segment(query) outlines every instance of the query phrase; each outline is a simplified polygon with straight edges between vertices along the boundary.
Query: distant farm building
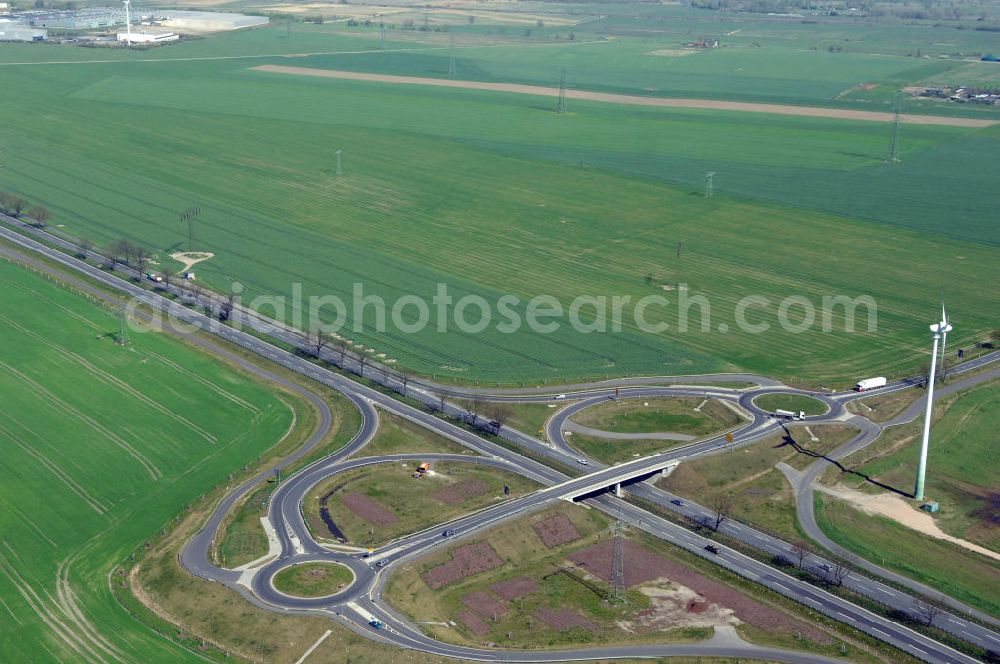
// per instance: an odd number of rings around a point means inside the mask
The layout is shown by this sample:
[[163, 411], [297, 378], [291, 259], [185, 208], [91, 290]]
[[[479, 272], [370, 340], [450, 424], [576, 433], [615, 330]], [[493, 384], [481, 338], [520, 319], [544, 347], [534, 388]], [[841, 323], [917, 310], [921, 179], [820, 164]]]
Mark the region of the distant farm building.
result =
[[687, 43], [684, 46], [688, 48], [711, 49], [719, 48], [719, 41], [716, 39], [700, 39], [696, 41]]

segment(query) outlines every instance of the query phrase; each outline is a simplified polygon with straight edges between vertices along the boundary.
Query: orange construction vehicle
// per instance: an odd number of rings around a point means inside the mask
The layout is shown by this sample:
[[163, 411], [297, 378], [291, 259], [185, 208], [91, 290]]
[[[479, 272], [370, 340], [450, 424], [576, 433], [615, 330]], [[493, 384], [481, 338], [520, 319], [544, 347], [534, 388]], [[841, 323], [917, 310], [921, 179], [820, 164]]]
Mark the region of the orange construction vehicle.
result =
[[413, 475], [413, 477], [418, 479], [422, 477], [427, 473], [430, 468], [430, 463], [424, 462], [419, 465], [416, 471]]

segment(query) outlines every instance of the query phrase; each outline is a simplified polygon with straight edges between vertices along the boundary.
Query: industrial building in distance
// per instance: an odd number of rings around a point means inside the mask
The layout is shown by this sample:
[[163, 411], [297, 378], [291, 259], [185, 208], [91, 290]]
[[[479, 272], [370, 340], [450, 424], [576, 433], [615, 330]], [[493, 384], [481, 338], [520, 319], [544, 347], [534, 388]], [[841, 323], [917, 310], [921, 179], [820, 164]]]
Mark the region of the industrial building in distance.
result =
[[[201, 34], [234, 30], [266, 25], [270, 20], [266, 17], [232, 13], [165, 9], [145, 10], [138, 9], [133, 12], [131, 42], [136, 43], [158, 43], [177, 40], [180, 34]], [[48, 38], [48, 30], [71, 31], [105, 31], [126, 24], [126, 12], [123, 8], [106, 7], [74, 10], [33, 10], [0, 16], [0, 41], [42, 41]]]

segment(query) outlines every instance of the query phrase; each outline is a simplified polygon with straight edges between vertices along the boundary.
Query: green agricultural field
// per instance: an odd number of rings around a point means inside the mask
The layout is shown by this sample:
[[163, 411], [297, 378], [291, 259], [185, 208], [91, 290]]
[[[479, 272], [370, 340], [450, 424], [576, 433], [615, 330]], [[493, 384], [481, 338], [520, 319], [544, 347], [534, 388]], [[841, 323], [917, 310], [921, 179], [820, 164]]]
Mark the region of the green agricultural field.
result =
[[[224, 291], [239, 281], [245, 303], [262, 294], [333, 294], [348, 302], [346, 337], [395, 360], [399, 367], [445, 380], [514, 384], [625, 374], [691, 373], [744, 369], [801, 381], [852, 383], [860, 373], [903, 374], [920, 365], [929, 294], [946, 287], [960, 343], [980, 338], [993, 327], [998, 294], [980, 285], [994, 281], [999, 228], [990, 221], [1000, 201], [990, 176], [1000, 161], [1000, 130], [906, 125], [900, 164], [884, 164], [890, 127], [882, 123], [744, 113], [632, 107], [576, 101], [564, 117], [552, 112], [553, 100], [521, 95], [315, 79], [249, 70], [257, 64], [290, 63], [278, 53], [335, 53], [294, 59], [295, 65], [362, 69], [427, 74], [425, 58], [448, 59], [440, 52], [364, 55], [366, 41], [329, 26], [297, 27], [290, 38], [272, 29], [191, 42], [141, 54], [107, 55], [114, 62], [0, 67], [0, 86], [20, 93], [0, 101], [9, 128], [0, 139], [4, 159], [0, 185], [52, 208], [54, 231], [106, 244], [124, 234], [156, 251], [159, 265], [171, 265], [168, 253], [187, 248], [187, 228], [178, 215], [193, 204], [199, 205], [195, 247], [217, 254], [196, 268], [203, 283]], [[455, 299], [475, 293], [495, 303], [503, 293], [520, 298], [514, 311], [523, 320], [527, 299], [546, 293], [566, 307], [578, 295], [631, 298], [620, 333], [579, 333], [564, 323], [555, 333], [500, 331], [497, 310], [485, 330], [437, 332], [437, 311], [420, 333], [377, 329], [373, 307], [354, 310], [356, 285], [391, 304], [405, 294], [429, 299], [444, 282]], [[733, 62], [727, 51], [674, 58], [641, 55], [657, 44], [610, 44], [619, 58], [600, 54], [609, 43], [548, 46], [486, 37], [491, 49], [471, 45], [463, 59], [486, 58], [466, 73], [482, 80], [538, 80], [515, 70], [539, 69], [553, 51], [610, 64], [594, 75], [593, 88], [606, 88], [642, 59], [655, 68], [690, 67], [692, 79], [716, 71], [717, 94], [729, 97], [723, 75]], [[833, 311], [834, 331], [783, 332], [774, 326], [779, 301], [794, 294], [820, 306], [823, 297], [870, 295], [878, 304], [877, 332], [869, 332], [863, 306], [859, 333], [841, 332], [842, 310]], [[782, 62], [799, 62], [800, 53], [764, 52], [746, 55], [759, 76], [795, 88], [798, 64], [781, 80]], [[819, 98], [861, 74], [815, 52], [824, 90], [804, 93]], [[747, 317], [772, 323], [768, 335], [737, 331], [736, 304], [750, 294], [770, 301]], [[647, 308], [646, 321], [671, 325], [665, 332], [642, 332], [632, 322], [633, 304], [645, 295], [667, 296], [671, 304]], [[896, 57], [877, 59], [882, 76], [910, 79], [907, 68], [935, 65]], [[0, 49], [0, 60], [43, 59], [79, 49]], [[680, 309], [684, 294], [708, 298], [711, 314], [693, 305], [687, 331], [681, 331]], [[715, 198], [699, 197], [706, 171], [717, 171]], [[912, 269], [915, 255], [942, 267], [930, 274]], [[344, 175], [334, 176], [335, 149], [344, 152]], [[688, 284], [686, 292], [662, 290], [677, 281]]]
[[132, 333], [128, 347], [115, 344], [119, 316], [25, 269], [0, 260], [0, 282], [5, 302], [0, 322], [0, 391], [5, 397], [0, 419], [0, 465], [4, 479], [0, 489], [0, 603], [6, 618], [0, 623], [0, 660], [14, 662], [61, 662], [95, 658], [153, 662], [184, 662], [198, 659], [134, 621], [112, 598], [107, 576], [115, 565], [159, 532], [184, 506], [286, 437], [294, 420], [290, 401], [212, 358], [160, 333]]

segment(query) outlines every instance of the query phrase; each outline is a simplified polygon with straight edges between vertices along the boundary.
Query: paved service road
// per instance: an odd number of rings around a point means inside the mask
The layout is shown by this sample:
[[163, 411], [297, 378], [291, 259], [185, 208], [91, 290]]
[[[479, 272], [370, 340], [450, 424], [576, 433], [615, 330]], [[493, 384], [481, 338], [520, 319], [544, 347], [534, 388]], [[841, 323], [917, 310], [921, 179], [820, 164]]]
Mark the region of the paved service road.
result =
[[[378, 572], [366, 572], [363, 558], [325, 550], [311, 538], [300, 517], [301, 497], [310, 486], [338, 471], [346, 457], [364, 447], [378, 425], [374, 405], [427, 428], [546, 485], [536, 493], [460, 518], [444, 526], [460, 538], [504, 519], [536, 509], [602, 480], [613, 481], [626, 471], [641, 476], [666, 461], [715, 452], [728, 446], [720, 436], [610, 468], [594, 463], [586, 476], [573, 478], [453, 424], [432, 413], [411, 406], [251, 335], [231, 327], [2, 227], [1, 236], [128, 295], [152, 309], [171, 313], [178, 322], [209, 331], [279, 364], [344, 393], [358, 406], [365, 422], [349, 447], [306, 468], [284, 483], [272, 499], [270, 511], [281, 544], [280, 558], [264, 566], [265, 574], [218, 569], [208, 560], [208, 547], [225, 511], [217, 510], [203, 530], [185, 547], [181, 562], [192, 572], [229, 585], [258, 605], [299, 613], [321, 612], [369, 637], [444, 655], [482, 660], [535, 661], [620, 657], [645, 657], [680, 654], [679, 646], [603, 647], [565, 652], [500, 652], [459, 648], [431, 640], [387, 607], [376, 605], [386, 629], [374, 630], [366, 626], [375, 609], [372, 605], [384, 574], [392, 565], [450, 541], [435, 532], [415, 533], [375, 552], [374, 561], [387, 560]], [[586, 499], [588, 503], [723, 566], [929, 662], [975, 662], [947, 646], [737, 552], [720, 546], [720, 555], [709, 555], [702, 549], [706, 540], [686, 529], [606, 493]], [[296, 559], [345, 559], [359, 577], [350, 590], [330, 606], [313, 606], [309, 601], [268, 594], [270, 575]], [[780, 423], [751, 404], [754, 394], [797, 391], [771, 384], [751, 390], [729, 391], [721, 398], [736, 399], [750, 415], [750, 421], [734, 431], [735, 445], [747, 445], [780, 428]], [[414, 381], [384, 375], [383, 380], [399, 392], [433, 407], [443, 405], [449, 415], [460, 416], [465, 412]], [[495, 433], [519, 446], [565, 464], [571, 448], [557, 443], [549, 445], [506, 426]], [[765, 551], [788, 545], [757, 532], [741, 524], [725, 522], [723, 531]], [[963, 638], [985, 644], [1000, 641], [992, 630], [947, 613], [948, 620], [965, 627]], [[827, 402], [831, 412], [805, 420], [821, 423], [844, 416], [843, 403], [857, 395], [808, 393]], [[669, 506], [669, 495], [642, 482], [629, 486], [629, 491], [644, 499]], [[255, 317], [246, 324], [273, 336], [296, 337], [281, 326]], [[684, 387], [625, 386], [637, 396], [682, 393]], [[886, 587], [883, 604], [906, 610], [912, 602], [912, 597]], [[777, 652], [766, 656], [781, 661], [828, 661], [799, 653]], [[686, 645], [704, 655], [721, 655], [719, 643]], [[587, 397], [606, 397], [611, 385], [587, 386]], [[750, 646], [735, 649], [738, 656], [752, 656], [761, 650]], [[541, 399], [539, 395], [496, 395], [508, 399]], [[686, 516], [698, 516], [699, 505], [685, 505]], [[879, 582], [867, 578], [863, 582], [879, 593]], [[996, 359], [996, 355], [976, 361], [979, 367]], [[903, 389], [908, 385], [893, 385], [886, 390]]]

